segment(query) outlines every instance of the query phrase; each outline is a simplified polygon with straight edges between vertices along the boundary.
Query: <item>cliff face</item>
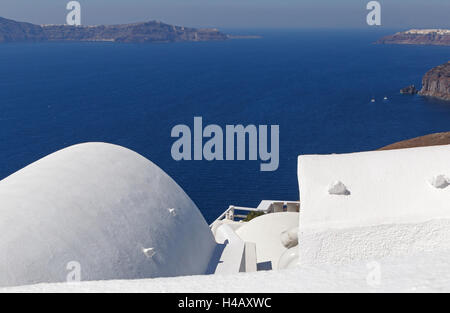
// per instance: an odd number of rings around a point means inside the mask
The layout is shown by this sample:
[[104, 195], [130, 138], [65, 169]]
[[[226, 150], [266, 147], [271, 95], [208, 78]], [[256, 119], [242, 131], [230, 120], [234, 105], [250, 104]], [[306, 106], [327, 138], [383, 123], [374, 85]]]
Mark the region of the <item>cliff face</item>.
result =
[[420, 95], [436, 97], [445, 100], [450, 100], [450, 61], [447, 63], [434, 68], [427, 72], [423, 78], [423, 87], [419, 93]]
[[153, 22], [131, 24], [104, 26], [106, 25], [96, 26], [69, 26], [65, 25], [47, 26], [42, 27], [49, 41], [102, 41], [125, 42], [163, 42], [194, 41], [226, 40], [227, 36], [215, 29], [200, 29], [188, 28], [177, 26], [168, 25], [160, 22], [152, 21]]
[[167, 42], [190, 41], [202, 41], [225, 40], [229, 37], [215, 29], [199, 29], [174, 26], [155, 21], [143, 23], [116, 25], [84, 26], [52, 25], [46, 25], [40, 26], [27, 23], [18, 22], [2, 18], [0, 18], [0, 42], [37, 41], [102, 41], [125, 42]]
[[12, 20], [5, 19], [0, 17], [0, 42], [28, 41], [41, 41], [46, 39], [46, 37], [41, 26], [35, 25], [28, 23], [17, 22]]
[[427, 30], [411, 30], [394, 34], [380, 39], [375, 43], [382, 44], [400, 44], [423, 45], [437, 45], [450, 46], [450, 30], [442, 29], [431, 29]]

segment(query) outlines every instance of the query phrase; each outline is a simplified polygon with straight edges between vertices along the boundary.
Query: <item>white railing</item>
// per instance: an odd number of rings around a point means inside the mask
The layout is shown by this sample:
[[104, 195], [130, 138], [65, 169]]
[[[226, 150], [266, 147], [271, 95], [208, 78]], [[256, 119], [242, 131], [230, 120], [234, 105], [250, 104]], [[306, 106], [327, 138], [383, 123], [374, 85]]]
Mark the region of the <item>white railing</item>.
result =
[[266, 213], [263, 211], [261, 211], [256, 208], [241, 207], [235, 206], [229, 206], [229, 208], [219, 216], [216, 220], [217, 221], [223, 220], [225, 219], [233, 221], [236, 221], [236, 218], [240, 218], [243, 219], [247, 217], [247, 215], [240, 214], [236, 214], [235, 211], [254, 212], [261, 212]]
[[[248, 213], [253, 212], [260, 212], [264, 214], [284, 212], [299, 212], [300, 208], [300, 201], [283, 201], [263, 200], [258, 206], [257, 208], [253, 208], [236, 206], [232, 205], [217, 218], [210, 226], [211, 228], [216, 222], [224, 220], [235, 221], [239, 221], [246, 218]], [[240, 211], [247, 212], [247, 214], [236, 214], [236, 211]]]

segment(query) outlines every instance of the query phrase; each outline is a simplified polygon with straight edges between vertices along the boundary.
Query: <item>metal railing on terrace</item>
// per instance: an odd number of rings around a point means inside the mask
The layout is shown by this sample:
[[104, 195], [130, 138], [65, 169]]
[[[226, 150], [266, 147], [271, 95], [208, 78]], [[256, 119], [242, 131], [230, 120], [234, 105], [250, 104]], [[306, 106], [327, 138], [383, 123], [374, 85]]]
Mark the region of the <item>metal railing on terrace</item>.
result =
[[210, 226], [219, 221], [226, 220], [237, 222], [244, 220], [250, 212], [259, 212], [265, 214], [285, 212], [299, 212], [300, 208], [300, 201], [281, 201], [267, 200], [263, 200], [258, 206], [257, 208], [253, 208], [236, 206], [232, 205], [215, 220]]

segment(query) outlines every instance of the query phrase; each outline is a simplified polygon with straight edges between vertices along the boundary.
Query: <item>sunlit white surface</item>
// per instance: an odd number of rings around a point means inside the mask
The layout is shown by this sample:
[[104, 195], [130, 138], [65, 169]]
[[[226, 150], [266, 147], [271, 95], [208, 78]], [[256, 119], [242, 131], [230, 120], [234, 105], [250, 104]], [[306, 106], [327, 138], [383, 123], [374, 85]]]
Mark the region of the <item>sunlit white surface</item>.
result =
[[257, 263], [270, 263], [272, 269], [278, 269], [278, 262], [281, 256], [287, 249], [283, 246], [282, 239], [282, 233], [294, 227], [298, 226], [299, 214], [292, 212], [284, 212], [282, 213], [276, 213], [266, 214], [258, 217], [245, 224], [236, 230], [237, 235], [247, 242], [252, 242], [256, 244]]
[[73, 146], [50, 155], [26, 167], [0, 182], [0, 286], [8, 286], [47, 282], [64, 282], [69, 272], [67, 264], [80, 264], [81, 280], [128, 279], [199, 274], [206, 273], [216, 244], [208, 226], [196, 206], [178, 185], [156, 165], [136, 153], [122, 147], [101, 143], [90, 143]]
[[[180, 277], [130, 280], [117, 280], [55, 284], [41, 284], [2, 289], [0, 292], [207, 292], [397, 292], [413, 292], [450, 291], [450, 245], [448, 241], [450, 230], [449, 186], [441, 182], [443, 177], [449, 177], [450, 146], [325, 156], [300, 156], [299, 161], [299, 180], [301, 196], [301, 213], [274, 213], [259, 217], [237, 229], [236, 233], [246, 242], [256, 242], [256, 249], [269, 249], [256, 256], [262, 260], [276, 260], [271, 254], [279, 244], [286, 252], [279, 234], [299, 224], [298, 241], [299, 262], [287, 257], [288, 269], [222, 275], [184, 276]], [[349, 192], [329, 194], [330, 185], [339, 180]], [[287, 218], [295, 215], [295, 219]]]
[[230, 275], [193, 276], [158, 279], [90, 282], [55, 284], [45, 284], [0, 290], [0, 292], [181, 292], [222, 292], [226, 293], [271, 292], [410, 292], [450, 292], [450, 272], [448, 262], [450, 251], [430, 254], [424, 253], [407, 257], [390, 257], [385, 259], [358, 262], [338, 266], [324, 264], [316, 266], [304, 266], [293, 269], [276, 271], [266, 271], [254, 273], [245, 273]]
[[[393, 255], [398, 256], [428, 251], [436, 251], [450, 248], [450, 188], [437, 188], [430, 183], [436, 177], [450, 177], [450, 145], [431, 147], [334, 155], [308, 155], [299, 157], [298, 173], [301, 203], [299, 231], [300, 259], [301, 264], [334, 263], [342, 263], [373, 258], [379, 258]], [[348, 190], [348, 194], [329, 194], [328, 187], [335, 181], [343, 182]]]

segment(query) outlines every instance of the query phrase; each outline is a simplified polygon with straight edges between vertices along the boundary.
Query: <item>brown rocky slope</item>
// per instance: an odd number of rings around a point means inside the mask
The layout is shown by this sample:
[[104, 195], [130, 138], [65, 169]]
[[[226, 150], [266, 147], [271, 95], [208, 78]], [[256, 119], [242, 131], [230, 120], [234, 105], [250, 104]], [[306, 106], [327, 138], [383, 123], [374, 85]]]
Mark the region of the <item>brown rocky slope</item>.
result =
[[407, 140], [395, 143], [384, 147], [378, 150], [390, 150], [407, 148], [420, 147], [428, 146], [445, 145], [450, 145], [450, 132], [444, 132], [442, 133], [436, 133]]

